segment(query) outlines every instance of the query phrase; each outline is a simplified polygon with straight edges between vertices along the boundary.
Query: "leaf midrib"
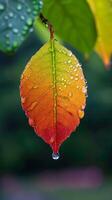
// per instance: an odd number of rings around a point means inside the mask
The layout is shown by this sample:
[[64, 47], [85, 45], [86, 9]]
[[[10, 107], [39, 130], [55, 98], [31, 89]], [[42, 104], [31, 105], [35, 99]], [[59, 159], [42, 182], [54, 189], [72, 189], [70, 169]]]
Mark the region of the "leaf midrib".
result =
[[[51, 50], [51, 54], [52, 68], [53, 85], [53, 110], [54, 108], [53, 112], [54, 120], [53, 118], [54, 123], [53, 126], [54, 124], [55, 135], [57, 131], [57, 83], [56, 85], [57, 81], [56, 66], [56, 55], [55, 44], [54, 39], [52, 39], [50, 40]], [[55, 145], [56, 143], [56, 134], [55, 136]]]

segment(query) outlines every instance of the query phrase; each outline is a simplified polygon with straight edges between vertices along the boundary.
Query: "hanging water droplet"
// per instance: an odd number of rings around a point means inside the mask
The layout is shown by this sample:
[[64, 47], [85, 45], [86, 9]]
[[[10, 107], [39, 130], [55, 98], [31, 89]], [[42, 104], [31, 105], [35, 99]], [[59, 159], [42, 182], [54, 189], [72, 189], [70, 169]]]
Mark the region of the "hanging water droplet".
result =
[[21, 10], [22, 9], [22, 5], [20, 4], [17, 5], [17, 10]]
[[59, 153], [54, 153], [53, 151], [52, 156], [53, 161], [54, 160], [58, 160], [60, 156]]
[[6, 8], [5, 7], [4, 5], [0, 3], [0, 11], [2, 11]]

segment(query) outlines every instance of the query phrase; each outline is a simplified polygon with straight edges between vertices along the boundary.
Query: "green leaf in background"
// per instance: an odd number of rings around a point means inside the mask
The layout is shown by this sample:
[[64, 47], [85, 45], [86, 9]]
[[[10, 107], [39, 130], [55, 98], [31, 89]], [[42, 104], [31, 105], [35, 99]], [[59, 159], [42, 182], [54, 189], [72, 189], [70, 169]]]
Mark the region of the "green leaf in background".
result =
[[[39, 18], [37, 19], [36, 19], [34, 23], [35, 31], [38, 37], [39, 38], [40, 38], [42, 43], [44, 43], [48, 41], [50, 37], [50, 33], [49, 32], [48, 27], [45, 26], [45, 24], [43, 24]], [[55, 38], [61, 43], [62, 43], [61, 39], [57, 36], [55, 34]]]
[[92, 9], [96, 19], [96, 23], [98, 31], [98, 37], [96, 45], [96, 50], [103, 59], [104, 63], [108, 66], [110, 61], [110, 57], [112, 53], [112, 1], [110, 0], [88, 0], [88, 2], [90, 5]]
[[0, 50], [4, 52], [12, 52], [16, 50], [22, 43], [28, 35], [32, 30], [33, 21], [38, 14], [42, 6], [42, 1], [38, 0], [0, 0]]
[[53, 24], [55, 31], [59, 36], [61, 38], [65, 41], [73, 45], [74, 47], [83, 52], [86, 53], [90, 52], [94, 46], [96, 39], [96, 29], [93, 15], [86, 0], [60, 0], [44, 0], [43, 13], [44, 14], [46, 18], [48, 18], [51, 23]]

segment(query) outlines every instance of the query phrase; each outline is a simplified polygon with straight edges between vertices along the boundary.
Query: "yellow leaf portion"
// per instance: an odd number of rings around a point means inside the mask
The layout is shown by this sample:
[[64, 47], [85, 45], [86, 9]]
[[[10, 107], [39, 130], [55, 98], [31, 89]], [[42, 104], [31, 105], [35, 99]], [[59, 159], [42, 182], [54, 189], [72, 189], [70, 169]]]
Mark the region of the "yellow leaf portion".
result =
[[112, 53], [112, 1], [110, 0], [88, 0], [88, 4], [89, 3], [92, 10], [95, 16], [97, 29], [98, 31], [98, 37], [96, 45], [96, 50], [103, 59], [104, 63], [107, 65], [109, 65], [110, 59], [110, 57]]

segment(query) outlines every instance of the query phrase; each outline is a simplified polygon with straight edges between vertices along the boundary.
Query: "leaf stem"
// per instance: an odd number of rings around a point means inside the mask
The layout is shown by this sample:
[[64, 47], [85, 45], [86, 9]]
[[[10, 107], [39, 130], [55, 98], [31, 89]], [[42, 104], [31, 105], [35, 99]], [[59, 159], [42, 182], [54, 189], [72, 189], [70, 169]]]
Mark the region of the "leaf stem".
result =
[[47, 26], [50, 33], [50, 39], [54, 39], [54, 30], [52, 24], [48, 21], [49, 20], [45, 18], [41, 12], [39, 16], [43, 24], [45, 24]]

